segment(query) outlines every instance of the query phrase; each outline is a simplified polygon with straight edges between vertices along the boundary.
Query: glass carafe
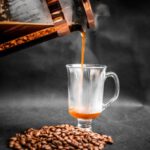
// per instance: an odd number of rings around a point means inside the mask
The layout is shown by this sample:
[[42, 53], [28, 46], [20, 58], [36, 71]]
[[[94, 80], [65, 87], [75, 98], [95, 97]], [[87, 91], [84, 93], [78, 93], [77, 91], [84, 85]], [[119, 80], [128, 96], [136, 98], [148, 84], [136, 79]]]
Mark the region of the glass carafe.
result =
[[74, 31], [84, 30], [88, 28], [94, 27], [94, 16], [92, 10], [91, 5], [89, 0], [0, 0], [0, 56], [3, 56], [12, 52], [17, 51], [26, 47], [57, 37], [66, 35]]

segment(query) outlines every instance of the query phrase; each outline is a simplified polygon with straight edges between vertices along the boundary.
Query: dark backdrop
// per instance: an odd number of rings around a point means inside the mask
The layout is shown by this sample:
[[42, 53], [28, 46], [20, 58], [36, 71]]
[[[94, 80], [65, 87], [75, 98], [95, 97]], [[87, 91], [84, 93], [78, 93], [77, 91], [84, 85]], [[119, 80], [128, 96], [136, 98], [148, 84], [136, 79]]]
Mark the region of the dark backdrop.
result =
[[[149, 92], [150, 90], [150, 57], [150, 6], [148, 1], [112, 0], [103, 0], [99, 1], [93, 0], [92, 3], [97, 19], [97, 29], [87, 31], [87, 44], [85, 58], [85, 63], [91, 63], [106, 64], [108, 67], [108, 71], [113, 71], [117, 73], [120, 79], [121, 91], [119, 99], [114, 105], [103, 113], [102, 117], [95, 121], [94, 125], [96, 132], [103, 132], [112, 135], [116, 142], [114, 146], [107, 147], [108, 149], [137, 150], [146, 150], [150, 149], [150, 133], [149, 129], [150, 125], [149, 120], [150, 110], [149, 112], [150, 96]], [[64, 37], [55, 39], [49, 41], [21, 51], [7, 56], [0, 59], [0, 144], [1, 142], [0, 149], [6, 150], [6, 145], [7, 139], [16, 132], [21, 132], [27, 128], [32, 127], [39, 127], [45, 124], [49, 124], [68, 123], [75, 124], [75, 121], [67, 113], [67, 77], [65, 65], [69, 63], [80, 63], [80, 55], [81, 41], [80, 34], [77, 32]], [[105, 92], [105, 96], [109, 97], [113, 91], [113, 82], [110, 80], [106, 84], [106, 88], [110, 92]]]

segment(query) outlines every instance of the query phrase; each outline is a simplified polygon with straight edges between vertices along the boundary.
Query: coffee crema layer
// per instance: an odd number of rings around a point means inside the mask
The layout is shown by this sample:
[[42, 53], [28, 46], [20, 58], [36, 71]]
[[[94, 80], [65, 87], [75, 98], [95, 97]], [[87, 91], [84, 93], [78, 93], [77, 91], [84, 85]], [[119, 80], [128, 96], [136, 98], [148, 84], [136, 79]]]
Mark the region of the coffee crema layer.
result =
[[99, 117], [101, 113], [100, 112], [94, 113], [83, 113], [77, 112], [77, 111], [73, 109], [69, 109], [69, 114], [74, 117], [78, 119], [94, 119], [98, 117], [98, 115]]

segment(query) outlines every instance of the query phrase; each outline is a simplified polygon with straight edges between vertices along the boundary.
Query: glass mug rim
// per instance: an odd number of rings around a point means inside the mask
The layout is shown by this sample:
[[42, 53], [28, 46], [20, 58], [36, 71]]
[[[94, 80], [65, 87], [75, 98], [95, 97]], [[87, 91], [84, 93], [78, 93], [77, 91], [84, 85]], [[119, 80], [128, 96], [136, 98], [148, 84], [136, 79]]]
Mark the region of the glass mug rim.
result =
[[[87, 68], [91, 69], [89, 68], [94, 69], [103, 69], [108, 67], [106, 65], [96, 64], [83, 64], [83, 68], [86, 68], [89, 69]], [[80, 64], [67, 64], [66, 67], [69, 68], [82, 68], [82, 65]]]

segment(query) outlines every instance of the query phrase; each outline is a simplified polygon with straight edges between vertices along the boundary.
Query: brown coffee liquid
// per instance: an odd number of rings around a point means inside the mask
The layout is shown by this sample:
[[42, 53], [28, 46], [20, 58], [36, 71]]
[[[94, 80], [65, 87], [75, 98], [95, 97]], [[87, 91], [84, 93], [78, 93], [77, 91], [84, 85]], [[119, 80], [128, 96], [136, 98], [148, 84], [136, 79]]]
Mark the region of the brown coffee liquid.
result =
[[85, 53], [86, 39], [86, 34], [83, 30], [81, 33], [81, 39], [82, 43], [81, 48], [81, 66], [83, 70], [83, 68], [85, 57]]
[[69, 111], [70, 115], [74, 117], [74, 118], [83, 119], [94, 119], [98, 117], [99, 115], [100, 117], [100, 112], [94, 113], [89, 113], [91, 114], [85, 113], [80, 113], [73, 109], [69, 109]]

